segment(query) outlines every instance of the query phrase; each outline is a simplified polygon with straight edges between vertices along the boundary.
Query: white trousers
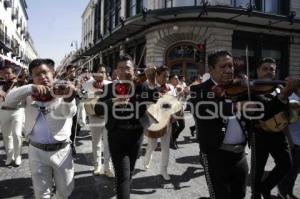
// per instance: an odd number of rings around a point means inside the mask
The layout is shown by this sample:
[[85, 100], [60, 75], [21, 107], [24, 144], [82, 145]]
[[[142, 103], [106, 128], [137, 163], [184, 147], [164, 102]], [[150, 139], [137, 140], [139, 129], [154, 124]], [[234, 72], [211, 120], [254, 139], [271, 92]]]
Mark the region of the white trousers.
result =
[[[161, 167], [162, 169], [166, 169], [168, 165], [169, 162], [170, 144], [171, 129], [172, 130], [170, 123], [167, 128], [167, 131], [165, 135], [160, 138], [159, 138], [161, 141], [161, 154], [162, 152], [161, 161]], [[146, 150], [145, 158], [148, 159], [151, 157], [153, 151], [156, 149], [157, 145], [157, 141], [159, 139], [153, 138], [147, 137], [148, 141], [147, 147]]]
[[37, 199], [46, 199], [51, 198], [52, 187], [54, 182], [56, 186], [56, 198], [61, 199], [67, 199], [71, 194], [73, 190], [74, 186], [74, 168], [72, 155], [70, 145], [67, 146], [57, 151], [49, 152], [44, 151], [30, 145], [29, 146], [29, 164], [32, 176], [34, 192]]
[[0, 115], [1, 133], [2, 131], [4, 144], [7, 156], [7, 158], [13, 158], [15, 159], [21, 155], [22, 141], [22, 136], [23, 122], [25, 117], [24, 108], [19, 108], [19, 109], [15, 111], [7, 110], [1, 110]]
[[[107, 131], [105, 127], [105, 119], [100, 117], [90, 116], [89, 115], [90, 123], [90, 128], [92, 135], [92, 147], [94, 163], [94, 166], [100, 166], [101, 168], [101, 155], [103, 151], [104, 161], [104, 170], [106, 170], [110, 169], [110, 163], [109, 165], [110, 155], [109, 148], [108, 144]], [[102, 142], [103, 139], [103, 144]]]

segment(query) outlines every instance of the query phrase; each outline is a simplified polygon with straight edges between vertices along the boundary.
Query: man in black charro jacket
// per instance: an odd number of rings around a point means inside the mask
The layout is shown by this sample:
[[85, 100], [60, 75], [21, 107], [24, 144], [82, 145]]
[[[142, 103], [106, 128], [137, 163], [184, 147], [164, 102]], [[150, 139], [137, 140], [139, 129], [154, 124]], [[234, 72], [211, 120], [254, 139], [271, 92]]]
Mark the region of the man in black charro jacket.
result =
[[246, 134], [238, 117], [236, 117], [235, 109], [235, 104], [230, 100], [225, 99], [223, 96], [218, 96], [215, 92], [216, 85], [226, 85], [232, 82], [234, 72], [232, 56], [228, 51], [218, 51], [208, 55], [208, 62], [211, 79], [201, 84], [191, 87], [191, 97], [190, 102], [192, 105], [192, 112], [194, 116], [197, 128], [201, 151], [204, 164], [207, 184], [209, 189], [210, 197], [218, 199], [240, 199], [245, 197], [246, 189], [246, 183], [248, 171], [248, 166], [244, 150], [246, 143]]
[[[260, 199], [262, 195], [264, 199], [269, 199], [274, 198], [270, 195], [271, 191], [287, 173], [291, 167], [291, 158], [290, 149], [288, 145], [287, 138], [283, 130], [277, 132], [273, 132], [264, 125], [264, 122], [275, 117], [276, 114], [282, 112], [287, 112], [289, 108], [288, 99], [289, 95], [291, 95], [297, 84], [295, 79], [288, 77], [286, 87], [279, 89], [279, 88], [270, 93], [262, 95], [257, 95], [253, 97], [254, 100], [262, 102], [264, 106], [264, 117], [260, 121], [255, 121], [254, 134], [255, 132], [254, 142], [255, 149], [251, 152], [255, 154], [254, 171], [252, 174], [254, 185], [252, 188], [252, 199]], [[276, 68], [276, 63], [274, 59], [270, 58], [265, 58], [260, 61], [257, 70], [257, 75], [258, 79], [272, 80], [275, 78]], [[263, 178], [264, 170], [269, 154], [274, 158], [275, 166], [265, 178]], [[279, 119], [277, 122], [281, 122]]]
[[107, 120], [106, 125], [108, 136], [109, 149], [114, 167], [116, 179], [116, 190], [118, 199], [130, 199], [130, 190], [131, 180], [134, 170], [135, 165], [142, 142], [143, 138], [143, 128], [140, 121], [146, 110], [146, 105], [155, 102], [154, 95], [155, 90], [151, 90], [143, 86], [134, 84], [133, 80], [134, 76], [134, 67], [132, 59], [127, 55], [121, 55], [117, 63], [117, 72], [119, 79], [110, 84], [105, 85], [102, 96], [98, 99], [98, 103], [94, 104], [94, 110], [97, 115], [104, 115]]

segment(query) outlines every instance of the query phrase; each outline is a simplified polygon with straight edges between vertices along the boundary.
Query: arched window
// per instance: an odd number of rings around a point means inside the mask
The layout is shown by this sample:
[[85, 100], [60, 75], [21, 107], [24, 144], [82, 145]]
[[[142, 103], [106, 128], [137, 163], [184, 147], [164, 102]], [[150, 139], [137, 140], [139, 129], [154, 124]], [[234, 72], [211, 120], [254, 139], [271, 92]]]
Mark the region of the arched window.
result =
[[167, 51], [165, 56], [166, 60], [165, 62], [170, 69], [170, 73], [172, 74], [183, 75], [185, 76], [186, 80], [188, 80], [194, 76], [196, 76], [204, 73], [205, 59], [205, 45], [203, 44], [195, 44], [187, 42], [182, 42], [174, 45], [170, 47]]

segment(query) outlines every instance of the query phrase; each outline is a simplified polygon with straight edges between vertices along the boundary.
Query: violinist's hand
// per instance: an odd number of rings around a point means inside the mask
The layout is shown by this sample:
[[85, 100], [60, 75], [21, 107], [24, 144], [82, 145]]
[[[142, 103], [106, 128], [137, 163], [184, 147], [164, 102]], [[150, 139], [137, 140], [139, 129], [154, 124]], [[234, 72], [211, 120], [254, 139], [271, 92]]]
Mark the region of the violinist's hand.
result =
[[113, 98], [112, 100], [113, 104], [117, 105], [115, 106], [119, 106], [123, 107], [127, 106], [129, 102], [129, 98]]
[[63, 95], [69, 96], [64, 98], [63, 98], [65, 102], [70, 102], [75, 98], [77, 90], [74, 84], [70, 83], [69, 83], [67, 87], [62, 91], [63, 93]]
[[0, 97], [5, 97], [6, 96], [6, 92], [5, 92], [1, 90], [0, 91]]
[[32, 90], [33, 94], [40, 95], [45, 95], [49, 93], [50, 89], [49, 87], [42, 85], [37, 85], [33, 84], [32, 86]]
[[93, 93], [97, 96], [99, 96], [103, 94], [103, 89], [98, 89]]
[[0, 91], [0, 102], [3, 102], [5, 100], [6, 92], [5, 92], [1, 90]]
[[297, 86], [298, 80], [292, 77], [288, 77], [284, 79], [287, 81], [287, 85], [282, 89], [280, 94], [279, 97], [280, 100], [287, 100], [290, 95], [296, 90]]

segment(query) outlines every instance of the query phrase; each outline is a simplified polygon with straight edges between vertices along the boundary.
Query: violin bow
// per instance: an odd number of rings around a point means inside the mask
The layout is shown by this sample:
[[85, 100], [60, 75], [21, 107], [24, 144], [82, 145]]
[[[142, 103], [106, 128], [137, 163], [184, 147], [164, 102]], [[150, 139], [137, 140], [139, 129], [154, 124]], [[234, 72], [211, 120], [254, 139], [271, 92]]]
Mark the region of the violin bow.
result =
[[[255, 187], [256, 169], [256, 156], [255, 137], [255, 133], [253, 129], [254, 124], [253, 123], [253, 122], [250, 117], [250, 125], [249, 134], [251, 134], [250, 140], [251, 154], [251, 158], [250, 162], [251, 168], [250, 172], [251, 178], [251, 184], [252, 196], [254, 196], [256, 192]], [[250, 78], [249, 80], [250, 74], [250, 70], [248, 52], [248, 46], [246, 46], [245, 52], [246, 60], [246, 64], [247, 84], [248, 100], [251, 101], [252, 101], [251, 95], [250, 84]]]

